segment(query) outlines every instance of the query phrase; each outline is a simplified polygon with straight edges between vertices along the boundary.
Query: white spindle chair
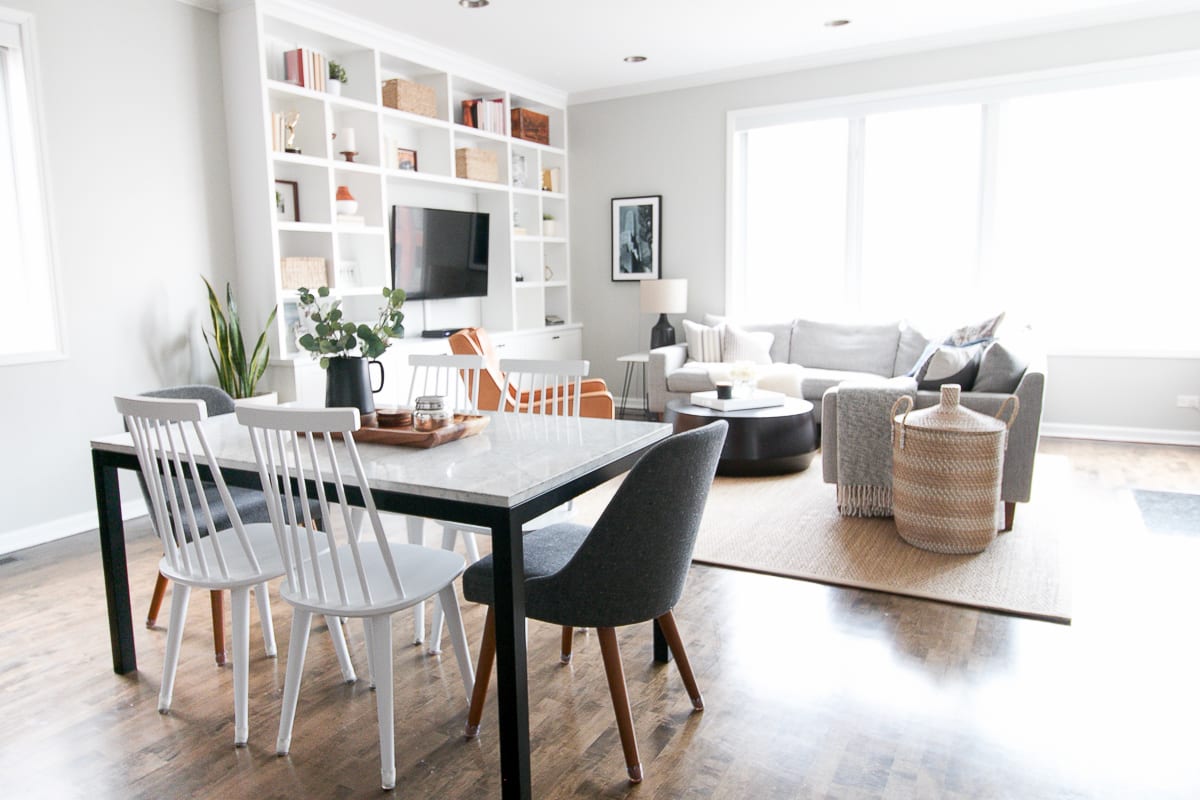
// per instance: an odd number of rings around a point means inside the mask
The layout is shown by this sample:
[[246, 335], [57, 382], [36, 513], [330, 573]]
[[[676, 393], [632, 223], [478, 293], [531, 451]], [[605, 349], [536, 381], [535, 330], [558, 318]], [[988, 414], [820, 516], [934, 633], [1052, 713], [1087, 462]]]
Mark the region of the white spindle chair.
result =
[[[375, 682], [380, 745], [382, 787], [390, 790], [395, 784], [393, 669], [391, 615], [437, 595], [447, 615], [465, 693], [469, 698], [473, 685], [473, 672], [453, 582], [466, 567], [461, 556], [451, 552], [387, 540], [352, 434], [361, 425], [357, 408], [311, 409], [241, 405], [236, 412], [239, 422], [247, 426], [270, 506], [285, 576], [280, 595], [294, 608], [294, 615], [276, 752], [285, 756], [290, 747], [311, 617], [314, 613], [364, 619], [372, 674]], [[308, 521], [310, 496], [314, 491], [324, 520], [333, 521], [332, 502], [340, 505], [345, 532], [339, 535], [330, 530], [322, 533], [298, 527], [297, 506]], [[346, 484], [347, 477], [361, 489], [362, 502], [373, 536], [357, 536]]]
[[[115, 397], [116, 409], [123, 415], [134, 444], [150, 502], [151, 519], [165, 552], [158, 569], [174, 584], [158, 707], [161, 714], [170, 710], [182, 636], [191, 588], [231, 591], [234, 684], [235, 746], [245, 746], [248, 736], [249, 595], [251, 587], [259, 587], [284, 573], [272, 526], [265, 523], [244, 524], [214, 458], [201, 423], [208, 418], [203, 400], [133, 397]], [[201, 463], [208, 468], [231, 523], [229, 528], [212, 533], [217, 528], [198, 468]], [[347, 682], [355, 679], [341, 627], [331, 618], [328, 626]], [[274, 655], [275, 646], [267, 595], [258, 589], [266, 653]]]
[[[509, 399], [502, 412], [535, 414], [550, 416], [580, 416], [580, 404], [574, 400], [579, 397], [582, 380], [588, 373], [591, 364], [585, 360], [550, 360], [504, 359], [499, 363], [505, 376], [501, 398], [516, 398], [524, 391], [529, 390], [529, 397], [538, 401], [520, 409]], [[475, 537], [478, 532], [490, 536], [490, 529], [456, 523], [443, 523], [443, 548], [453, 550], [456, 533], [462, 532], [468, 555], [468, 564], [480, 560]], [[522, 529], [527, 532], [569, 519], [573, 511], [573, 503], [569, 502], [563, 506], [552, 510], [525, 524]], [[439, 653], [442, 635], [442, 617], [436, 604], [430, 634], [429, 653]]]
[[[446, 398], [446, 409], [455, 413], [478, 414], [479, 374], [487, 362], [482, 355], [412, 354], [409, 358], [411, 374], [407, 403], [410, 408], [414, 406], [417, 396], [436, 395]], [[453, 551], [457, 533], [461, 530], [468, 555], [468, 564], [480, 559], [475, 534], [479, 532], [488, 533], [487, 529], [459, 524], [443, 523], [442, 548]], [[424, 518], [409, 515], [406, 519], [408, 542], [412, 544], [422, 544], [424, 539]], [[414, 608], [414, 645], [424, 642], [425, 622], [425, 605], [423, 601]], [[442, 617], [435, 600], [435, 636], [431, 652], [439, 652]]]
[[[578, 400], [581, 393], [582, 379], [588, 375], [590, 363], [586, 360], [501, 359], [500, 368], [505, 377], [501, 397], [505, 398], [506, 410], [532, 414], [571, 416], [580, 417], [580, 404]], [[508, 408], [514, 404], [512, 398], [525, 391], [529, 391], [529, 398], [524, 407]]]

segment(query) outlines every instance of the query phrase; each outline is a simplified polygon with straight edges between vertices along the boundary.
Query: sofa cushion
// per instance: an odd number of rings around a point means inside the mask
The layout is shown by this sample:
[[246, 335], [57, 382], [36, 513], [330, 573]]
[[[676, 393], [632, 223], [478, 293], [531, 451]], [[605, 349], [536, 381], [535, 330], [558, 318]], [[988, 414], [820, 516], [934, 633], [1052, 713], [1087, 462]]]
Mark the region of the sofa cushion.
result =
[[712, 362], [718, 362], [722, 360], [723, 325], [712, 326], [704, 325], [684, 319], [683, 323], [686, 341], [688, 346], [688, 360], [707, 363]]
[[935, 390], [946, 384], [958, 384], [966, 391], [970, 391], [974, 385], [979, 368], [984, 344], [978, 343], [962, 347], [943, 345], [929, 348], [928, 354], [919, 366], [915, 376], [920, 390]]
[[[755, 332], [767, 332], [772, 334], [774, 338], [770, 348], [771, 362], [789, 362], [792, 321], [765, 323], [747, 321], [745, 322], [734, 320], [734, 324], [746, 331]], [[714, 326], [730, 322], [728, 318], [718, 315], [704, 314], [704, 324]]]
[[894, 373], [900, 333], [899, 323], [875, 324], [841, 324], [798, 319], [793, 322], [789, 361], [809, 367], [870, 373], [890, 378]]
[[670, 392], [687, 393], [712, 390], [716, 387], [708, 368], [715, 365], [708, 362], [690, 361], [684, 365], [666, 376], [667, 388]]
[[1000, 341], [990, 343], [983, 352], [978, 371], [972, 390], [976, 392], [997, 392], [1010, 394], [1016, 391], [1018, 385], [1028, 366], [1028, 361]]
[[891, 379], [870, 373], [831, 369], [806, 368], [803, 375], [803, 398], [811, 401], [815, 404], [819, 405], [826, 390], [850, 380], [856, 384], [875, 385], [885, 384]]
[[746, 361], [756, 364], [772, 364], [770, 350], [774, 337], [769, 331], [747, 331], [731, 323], [725, 323], [721, 361], [731, 363]]
[[911, 326], [906, 324], [901, 330], [892, 375], [899, 376], [915, 374], [912, 370], [916, 367], [930, 342], [922, 333]]

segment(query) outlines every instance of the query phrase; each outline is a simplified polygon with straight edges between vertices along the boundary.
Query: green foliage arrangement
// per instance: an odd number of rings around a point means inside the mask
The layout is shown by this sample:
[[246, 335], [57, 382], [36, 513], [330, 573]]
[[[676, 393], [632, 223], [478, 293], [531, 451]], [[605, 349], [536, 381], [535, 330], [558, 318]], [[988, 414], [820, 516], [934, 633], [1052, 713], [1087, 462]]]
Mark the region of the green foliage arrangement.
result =
[[339, 81], [343, 83], [348, 81], [346, 70], [336, 62], [330, 61], [328, 65], [328, 75], [329, 79]]
[[401, 289], [383, 288], [382, 292], [385, 302], [373, 327], [344, 319], [340, 298], [328, 303], [329, 287], [319, 287], [315, 295], [306, 288], [299, 288], [299, 313], [308, 330], [297, 340], [305, 350], [320, 356], [320, 366], [327, 369], [330, 357], [357, 356], [376, 358], [384, 353], [393, 337], [402, 337], [404, 332], [402, 322], [405, 315], [400, 311], [407, 294]]
[[236, 399], [251, 397], [268, 364], [270, 350], [267, 344], [267, 332], [275, 319], [277, 307], [273, 307], [266, 321], [263, 332], [259, 335], [249, 361], [247, 357], [238, 312], [230, 284], [226, 285], [226, 303], [224, 309], [210, 283], [202, 276], [207, 289], [213, 330], [211, 335], [206, 331], [202, 331], [214, 366], [217, 372], [220, 387]]

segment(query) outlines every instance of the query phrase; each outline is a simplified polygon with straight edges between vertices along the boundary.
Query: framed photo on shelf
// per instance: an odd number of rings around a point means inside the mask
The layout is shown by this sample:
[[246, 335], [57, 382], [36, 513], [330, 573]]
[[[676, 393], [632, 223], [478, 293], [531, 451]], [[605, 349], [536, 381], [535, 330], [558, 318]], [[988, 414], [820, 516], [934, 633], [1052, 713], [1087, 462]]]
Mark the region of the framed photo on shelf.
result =
[[612, 216], [612, 281], [658, 280], [661, 274], [661, 195], [637, 197], [615, 198], [611, 200]]
[[274, 200], [277, 220], [285, 222], [299, 222], [298, 199], [298, 182], [294, 181], [275, 179], [275, 187]]
[[397, 148], [396, 152], [397, 164], [397, 168], [401, 170], [418, 171], [417, 151], [404, 148]]

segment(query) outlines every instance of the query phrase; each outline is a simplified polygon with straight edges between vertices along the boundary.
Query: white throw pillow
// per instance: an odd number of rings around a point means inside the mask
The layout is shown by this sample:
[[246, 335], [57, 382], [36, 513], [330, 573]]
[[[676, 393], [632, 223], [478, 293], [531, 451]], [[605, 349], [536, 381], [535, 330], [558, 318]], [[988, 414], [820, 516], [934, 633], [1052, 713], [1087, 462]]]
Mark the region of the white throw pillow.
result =
[[740, 361], [747, 361], [757, 364], [772, 364], [770, 349], [775, 337], [771, 332], [748, 332], [728, 322], [725, 326], [723, 346], [722, 361], [732, 363]]
[[724, 334], [724, 325], [711, 326], [703, 325], [684, 319], [683, 323], [688, 352], [688, 359], [706, 363], [722, 362], [722, 342]]

